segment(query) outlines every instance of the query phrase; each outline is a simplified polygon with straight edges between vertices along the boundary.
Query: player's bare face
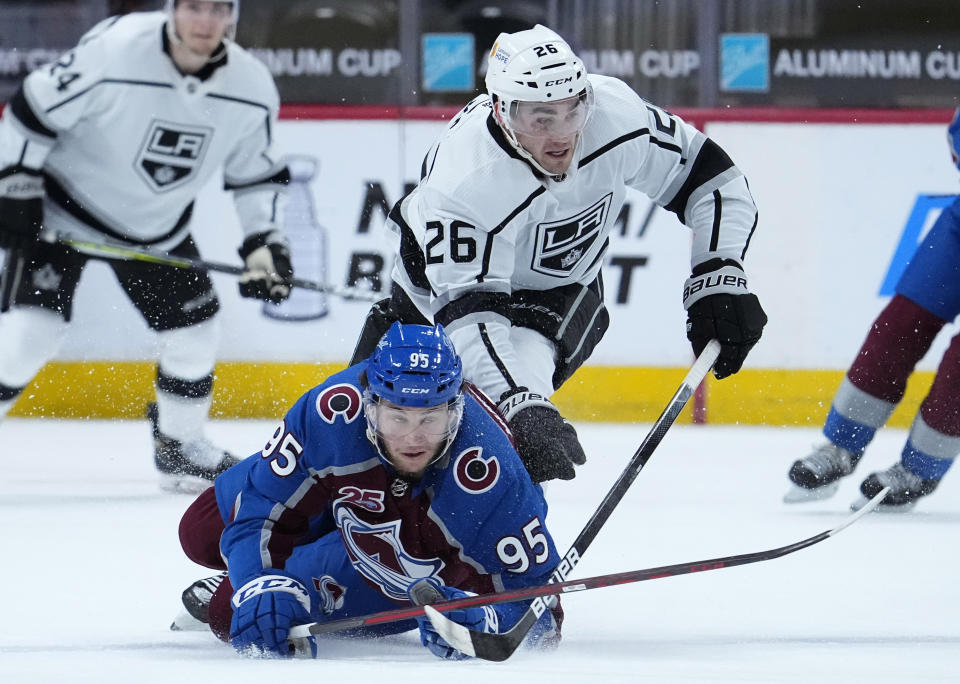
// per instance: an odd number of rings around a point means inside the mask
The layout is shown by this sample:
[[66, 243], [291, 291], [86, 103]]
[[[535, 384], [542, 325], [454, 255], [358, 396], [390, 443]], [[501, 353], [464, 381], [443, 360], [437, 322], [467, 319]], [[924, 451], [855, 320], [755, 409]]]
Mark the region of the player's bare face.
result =
[[422, 475], [427, 466], [435, 460], [444, 446], [451, 431], [451, 421], [456, 420], [446, 405], [424, 408], [404, 407], [382, 400], [376, 408], [376, 430], [383, 442], [389, 460], [399, 473], [416, 478]]
[[233, 20], [232, 9], [232, 2], [217, 2], [202, 0], [180, 0], [174, 9], [173, 16], [176, 32], [185, 48], [196, 55], [208, 58], [213, 54], [225, 36]]
[[565, 173], [570, 166], [577, 140], [577, 134], [567, 138], [537, 138], [516, 133], [518, 141], [543, 168], [555, 176]]
[[552, 174], [562, 174], [568, 169], [572, 161], [579, 134], [585, 123], [588, 111], [587, 100], [579, 95], [550, 103], [529, 102], [519, 102], [510, 116], [510, 123], [519, 143], [541, 166]]

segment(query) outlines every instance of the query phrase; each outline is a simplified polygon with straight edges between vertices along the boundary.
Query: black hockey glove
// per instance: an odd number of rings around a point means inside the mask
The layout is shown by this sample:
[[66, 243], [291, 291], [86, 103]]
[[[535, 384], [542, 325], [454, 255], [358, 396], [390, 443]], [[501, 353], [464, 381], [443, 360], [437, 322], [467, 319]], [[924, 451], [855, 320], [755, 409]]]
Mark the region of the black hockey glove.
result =
[[0, 172], [0, 248], [13, 249], [25, 249], [37, 241], [42, 225], [43, 212], [42, 207], [42, 198], [44, 194], [43, 180], [40, 175], [22, 168], [11, 167]]
[[239, 287], [241, 296], [260, 299], [278, 303], [286, 299], [290, 293], [293, 272], [288, 245], [284, 236], [275, 230], [252, 235], [245, 239], [239, 251], [240, 256], [244, 259], [246, 269], [240, 278]]
[[502, 394], [498, 407], [513, 433], [517, 450], [534, 483], [555, 479], [569, 480], [575, 478], [574, 465], [585, 464], [586, 457], [572, 425], [562, 417], [554, 405], [541, 395], [530, 392], [523, 386]]
[[710, 339], [717, 339], [721, 345], [721, 350], [713, 369], [714, 374], [719, 380], [739, 371], [749, 351], [759, 340], [768, 319], [759, 302], [758, 298], [748, 290], [746, 277], [741, 267], [733, 261], [714, 259], [697, 266], [685, 284], [683, 297], [688, 316], [687, 325], [687, 338], [691, 341], [695, 355], [699, 356]]

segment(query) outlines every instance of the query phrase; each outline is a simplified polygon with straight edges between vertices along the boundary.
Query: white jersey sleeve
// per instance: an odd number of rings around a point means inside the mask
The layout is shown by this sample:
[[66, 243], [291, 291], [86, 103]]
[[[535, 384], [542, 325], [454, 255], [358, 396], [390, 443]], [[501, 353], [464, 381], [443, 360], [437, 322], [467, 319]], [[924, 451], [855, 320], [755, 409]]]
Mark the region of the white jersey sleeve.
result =
[[279, 229], [286, 195], [283, 191], [289, 183], [289, 172], [285, 161], [275, 149], [274, 138], [279, 113], [279, 96], [275, 85], [267, 69], [247, 53], [230, 54], [235, 61], [244, 60], [249, 83], [256, 87], [251, 89], [259, 92], [252, 102], [263, 109], [261, 118], [253, 120], [249, 128], [238, 135], [236, 145], [224, 162], [224, 188], [233, 192], [234, 201], [243, 232], [244, 237], [273, 230]]
[[626, 156], [625, 183], [649, 196], [661, 206], [675, 213], [693, 232], [691, 267], [715, 258], [732, 260], [742, 265], [750, 238], [757, 224], [758, 213], [743, 173], [714, 141], [679, 117], [643, 100], [623, 82], [612, 78], [592, 77], [596, 82], [605, 104], [598, 114], [607, 118], [614, 131], [620, 126], [633, 137], [631, 154]]
[[99, 23], [83, 36], [77, 46], [60, 56], [57, 60], [30, 73], [5, 110], [0, 127], [0, 169], [19, 166], [38, 171], [55, 144], [59, 134], [70, 130], [85, 113], [93, 100], [75, 96], [91, 88], [101, 80], [109, 55], [109, 45], [97, 37], [117, 19], [111, 18]]

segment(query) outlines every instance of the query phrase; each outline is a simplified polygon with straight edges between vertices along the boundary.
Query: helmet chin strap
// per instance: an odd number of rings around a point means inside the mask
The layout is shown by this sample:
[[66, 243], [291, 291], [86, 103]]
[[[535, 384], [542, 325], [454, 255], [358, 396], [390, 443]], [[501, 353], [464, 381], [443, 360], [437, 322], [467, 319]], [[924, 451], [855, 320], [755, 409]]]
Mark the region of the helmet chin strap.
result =
[[[521, 144], [507, 121], [505, 121], [500, 109], [501, 107], [500, 101], [493, 106], [494, 116], [498, 124], [503, 131], [508, 141], [520, 155], [538, 171], [547, 177], [557, 180], [563, 180], [566, 176], [566, 171], [558, 174], [547, 170]], [[576, 142], [574, 148], [580, 144], [580, 136], [578, 132]]]

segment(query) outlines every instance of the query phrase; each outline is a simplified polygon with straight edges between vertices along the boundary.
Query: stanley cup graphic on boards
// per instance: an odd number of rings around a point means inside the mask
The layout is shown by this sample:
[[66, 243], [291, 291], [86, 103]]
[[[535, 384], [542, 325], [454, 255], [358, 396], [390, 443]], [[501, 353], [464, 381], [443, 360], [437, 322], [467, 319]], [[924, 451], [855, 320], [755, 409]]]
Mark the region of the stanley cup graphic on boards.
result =
[[[327, 230], [317, 222], [311, 191], [311, 183], [316, 174], [319, 161], [312, 156], [294, 155], [287, 158], [291, 178], [283, 222], [284, 228], [290, 244], [292, 266], [296, 277], [321, 283], [327, 281]], [[293, 288], [288, 299], [278, 304], [267, 302], [263, 305], [263, 314], [271, 318], [293, 321], [302, 321], [320, 318], [329, 312], [329, 301], [326, 293], [299, 288]]]

